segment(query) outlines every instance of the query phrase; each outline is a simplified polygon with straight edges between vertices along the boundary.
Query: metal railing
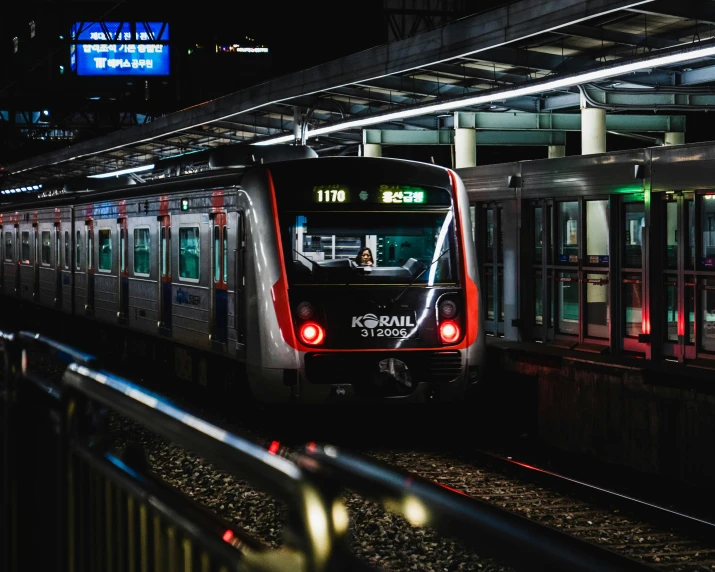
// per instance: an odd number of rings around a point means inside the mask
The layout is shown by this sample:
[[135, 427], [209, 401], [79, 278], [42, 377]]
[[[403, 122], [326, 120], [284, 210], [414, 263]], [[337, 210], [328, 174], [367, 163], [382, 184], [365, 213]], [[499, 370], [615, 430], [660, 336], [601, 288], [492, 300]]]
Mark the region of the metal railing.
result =
[[[327, 445], [308, 444], [301, 453], [278, 454], [181, 409], [160, 395], [103, 370], [94, 358], [36, 334], [0, 334], [0, 351], [4, 358], [2, 373], [3, 478], [2, 563], [8, 572], [33, 568], [47, 571], [124, 570], [140, 571], [209, 570], [361, 570], [369, 568], [350, 553], [347, 537], [349, 515], [339, 496], [346, 487], [378, 502], [416, 526], [427, 526], [523, 570], [597, 571], [648, 570], [652, 568], [415, 476]], [[163, 482], [150, 471], [142, 455], [115, 456], [107, 445], [106, 412], [110, 409], [183, 448], [200, 452], [204, 459], [282, 500], [288, 508], [283, 548], [272, 549]]]

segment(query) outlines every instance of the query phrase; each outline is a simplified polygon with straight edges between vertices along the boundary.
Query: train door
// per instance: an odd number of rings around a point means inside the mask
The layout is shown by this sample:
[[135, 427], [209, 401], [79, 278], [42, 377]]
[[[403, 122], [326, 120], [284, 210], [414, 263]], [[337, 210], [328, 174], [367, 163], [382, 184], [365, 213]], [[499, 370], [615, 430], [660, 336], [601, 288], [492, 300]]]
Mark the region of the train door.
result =
[[32, 294], [32, 299], [35, 301], [40, 301], [40, 244], [39, 227], [37, 222], [32, 224], [33, 244], [33, 259]]
[[17, 296], [21, 298], [21, 274], [22, 250], [20, 241], [21, 237], [20, 227], [16, 217], [15, 234], [15, 247], [16, 261], [15, 270], [14, 291]]
[[159, 225], [160, 247], [158, 252], [159, 262], [159, 272], [160, 276], [158, 282], [159, 316], [159, 333], [170, 337], [172, 329], [172, 306], [171, 302], [172, 286], [171, 244], [172, 240], [171, 219], [171, 215], [163, 215], [158, 217]]
[[42, 222], [38, 224], [39, 240], [39, 262], [36, 266], [38, 278], [38, 288], [36, 292], [36, 300], [42, 305], [51, 307], [55, 306], [57, 299], [57, 292], [56, 249], [54, 244], [55, 236], [55, 222]]
[[62, 263], [63, 253], [61, 241], [62, 237], [61, 223], [57, 220], [54, 224], [53, 251], [55, 256], [54, 263], [54, 293], [53, 302], [55, 307], [62, 307]]
[[128, 226], [126, 217], [120, 217], [117, 221], [119, 236], [119, 261], [118, 278], [117, 283], [118, 285], [117, 314], [118, 321], [121, 325], [126, 323], [129, 311], [128, 262]]
[[72, 246], [72, 232], [67, 228], [60, 227], [60, 232], [62, 236], [63, 255], [61, 262], [61, 293], [60, 297], [61, 301], [61, 305], [64, 310], [71, 313], [73, 309], [73, 291], [72, 287], [73, 277], [72, 270], [75, 264], [73, 256], [74, 252]]
[[[2, 255], [0, 258], [0, 294], [2, 294], [5, 288], [4, 283], [4, 272], [5, 262], [7, 259], [7, 249], [5, 236], [4, 229], [4, 225], [0, 224], [0, 240], [3, 245], [3, 250]], [[0, 214], [0, 223], [3, 223], [3, 216], [4, 215]]]
[[649, 353], [650, 349], [649, 339], [650, 323], [647, 299], [648, 291], [646, 278], [647, 262], [646, 206], [643, 192], [620, 196], [620, 237], [621, 263], [618, 269], [618, 279], [620, 283], [620, 320], [621, 328], [620, 337], [622, 341], [621, 349], [627, 352]]
[[210, 338], [215, 349], [225, 350], [228, 336], [228, 293], [227, 289], [228, 267], [228, 246], [227, 219], [225, 211], [212, 214], [211, 234], [212, 238], [211, 257], [210, 304], [210, 322], [209, 326]]
[[230, 217], [235, 217], [235, 224], [231, 225], [235, 230], [229, 241], [229, 247], [233, 242], [234, 250], [234, 271], [228, 275], [234, 277], [234, 290], [233, 294], [234, 304], [234, 320], [233, 320], [236, 343], [236, 352], [239, 357], [245, 358], [246, 354], [246, 323], [245, 300], [245, 285], [246, 281], [245, 272], [245, 252], [246, 244], [243, 211], [236, 213], [231, 213]]
[[94, 220], [90, 218], [85, 221], [86, 229], [86, 240], [85, 244], [86, 256], [86, 288], [85, 309], [87, 314], [93, 314], [95, 306], [95, 288], [94, 233]]
[[477, 211], [478, 218], [475, 231], [477, 235], [478, 257], [481, 267], [481, 281], [483, 293], [483, 302], [485, 310], [485, 331], [491, 335], [504, 336], [504, 319], [503, 292], [504, 288], [503, 249], [503, 236], [502, 227], [503, 205], [499, 203], [481, 204]]

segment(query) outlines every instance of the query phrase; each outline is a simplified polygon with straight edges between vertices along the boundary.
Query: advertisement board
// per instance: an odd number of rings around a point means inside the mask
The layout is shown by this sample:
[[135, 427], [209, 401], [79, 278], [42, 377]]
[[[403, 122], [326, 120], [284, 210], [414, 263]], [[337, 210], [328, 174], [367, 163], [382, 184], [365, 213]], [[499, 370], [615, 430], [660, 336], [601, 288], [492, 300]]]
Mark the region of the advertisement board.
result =
[[169, 24], [164, 22], [77, 22], [72, 27], [71, 34], [70, 57], [71, 70], [81, 76], [165, 76], [170, 74]]

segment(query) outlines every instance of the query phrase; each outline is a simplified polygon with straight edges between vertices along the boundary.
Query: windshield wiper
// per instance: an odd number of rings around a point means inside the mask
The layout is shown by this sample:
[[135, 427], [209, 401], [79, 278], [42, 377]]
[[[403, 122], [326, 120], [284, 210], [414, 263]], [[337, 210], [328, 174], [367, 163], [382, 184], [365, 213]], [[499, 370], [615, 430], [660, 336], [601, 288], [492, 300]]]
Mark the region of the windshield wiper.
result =
[[298, 254], [311, 263], [311, 268], [318, 263], [315, 261], [306, 256], [301, 252], [294, 248], [293, 247], [293, 251]]
[[439, 257], [432, 261], [429, 265], [424, 267], [400, 292], [393, 300], [392, 298], [391, 304], [396, 303], [406, 290], [410, 287], [430, 268], [441, 259], [444, 255], [450, 251], [450, 248], [448, 248], [442, 252]]

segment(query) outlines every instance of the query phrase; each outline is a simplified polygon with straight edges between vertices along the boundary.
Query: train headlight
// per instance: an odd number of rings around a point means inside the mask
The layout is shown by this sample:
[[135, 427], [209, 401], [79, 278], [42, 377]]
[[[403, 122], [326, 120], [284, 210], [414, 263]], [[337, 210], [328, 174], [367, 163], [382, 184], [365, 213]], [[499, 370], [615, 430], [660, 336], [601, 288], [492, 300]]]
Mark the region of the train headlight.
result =
[[458, 325], [454, 322], [450, 321], [445, 321], [440, 325], [439, 332], [440, 338], [443, 343], [455, 343], [459, 339], [460, 335], [460, 329]]
[[439, 305], [439, 313], [441, 318], [446, 319], [452, 319], [457, 315], [458, 311], [457, 305], [454, 301], [450, 300], [443, 300]]
[[322, 343], [325, 337], [325, 331], [321, 326], [312, 322], [301, 325], [299, 332], [301, 340], [306, 344], [311, 345], [317, 345]]
[[302, 320], [309, 320], [314, 316], [315, 312], [313, 305], [309, 302], [304, 301], [299, 304], [296, 309], [297, 316]]

